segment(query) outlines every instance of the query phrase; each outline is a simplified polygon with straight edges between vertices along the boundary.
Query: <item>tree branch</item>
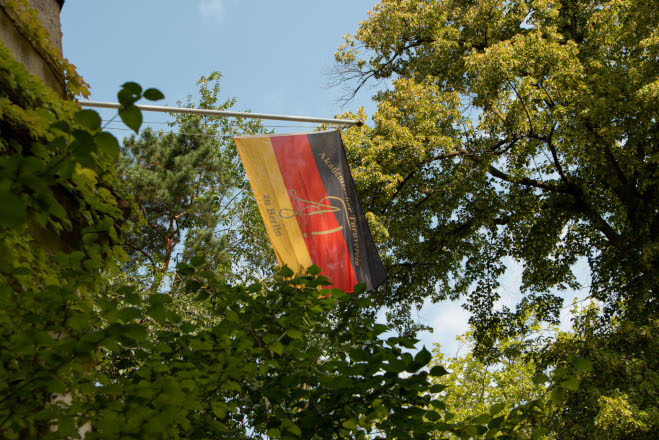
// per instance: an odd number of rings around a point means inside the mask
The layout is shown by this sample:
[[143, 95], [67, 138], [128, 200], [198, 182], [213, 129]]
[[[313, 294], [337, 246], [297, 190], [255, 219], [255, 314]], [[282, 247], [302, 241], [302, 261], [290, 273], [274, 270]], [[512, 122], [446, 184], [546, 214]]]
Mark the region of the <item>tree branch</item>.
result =
[[570, 188], [539, 180], [527, 178], [513, 179], [510, 175], [503, 172], [491, 165], [488, 167], [488, 173], [495, 177], [510, 183], [534, 187], [545, 190], [554, 192], [571, 194]]
[[616, 176], [622, 185], [628, 185], [628, 180], [622, 170], [611, 149], [610, 145], [596, 130], [590, 123], [586, 120], [585, 125], [588, 130], [595, 138], [604, 148], [606, 158], [614, 169]]
[[125, 241], [126, 245], [139, 252], [143, 254], [150, 262], [153, 267], [155, 273], [157, 266], [155, 262], [151, 256], [144, 250], [134, 245], [128, 241]]
[[[392, 66], [397, 59], [406, 51], [426, 43], [430, 43], [434, 40], [430, 38], [416, 38], [393, 50], [393, 54], [388, 57], [385, 61], [380, 63], [377, 67], [364, 71], [357, 67], [351, 70], [348, 66], [355, 63], [346, 64], [346, 70], [341, 71], [337, 68], [334, 73], [336, 80], [332, 85], [337, 85], [342, 82], [359, 79], [357, 86], [349, 92], [346, 89], [347, 95], [339, 100], [346, 104], [356, 96], [356, 95], [371, 78], [376, 78], [380, 77], [382, 71], [389, 67], [391, 68], [392, 72], [396, 70]], [[347, 75], [348, 71], [353, 73], [349, 76]]]
[[603, 147], [605, 157], [613, 169], [615, 177], [619, 183], [618, 185], [611, 185], [612, 189], [619, 201], [624, 207], [629, 218], [633, 219], [637, 217], [639, 208], [638, 204], [642, 199], [641, 195], [634, 184], [627, 178], [614, 155], [610, 145], [597, 131], [590, 123], [589, 121], [585, 121], [585, 126], [588, 130]]
[[164, 237], [165, 235], [163, 231], [155, 224], [149, 219], [147, 215], [146, 210], [142, 202], [138, 202], [138, 205], [146, 221], [154, 230], [157, 233]]
[[555, 167], [561, 178], [566, 186], [574, 185], [567, 177], [562, 166], [559, 161], [557, 151], [553, 142], [552, 137], [553, 139], [553, 134], [555, 130], [555, 126], [552, 126], [548, 139], [546, 141], [552, 155], [552, 159]]

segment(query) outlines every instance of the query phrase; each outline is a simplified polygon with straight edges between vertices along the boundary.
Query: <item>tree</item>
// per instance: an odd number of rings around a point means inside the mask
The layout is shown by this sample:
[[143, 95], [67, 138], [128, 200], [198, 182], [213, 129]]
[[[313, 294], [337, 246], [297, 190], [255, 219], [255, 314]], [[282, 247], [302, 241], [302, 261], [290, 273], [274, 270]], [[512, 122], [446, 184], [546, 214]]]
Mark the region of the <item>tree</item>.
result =
[[[642, 436], [655, 431], [648, 419], [655, 412], [648, 396], [656, 394], [657, 349], [644, 338], [654, 329], [657, 309], [659, 209], [658, 187], [659, 41], [657, 34], [659, 19], [652, 2], [642, 0], [620, 1], [383, 0], [336, 55], [338, 80], [352, 82], [352, 93], [372, 80], [390, 79], [392, 86], [374, 96], [378, 104], [373, 127], [350, 128], [344, 136], [355, 181], [385, 258], [391, 281], [376, 295], [376, 302], [389, 308], [391, 320], [404, 330], [411, 330], [410, 308], [428, 298], [435, 300], [465, 298], [474, 328], [475, 354], [485, 362], [497, 361], [496, 341], [523, 334], [535, 318], [556, 325], [562, 305], [561, 292], [580, 287], [572, 267], [581, 261], [590, 268], [589, 297], [603, 305], [583, 330], [537, 349], [538, 365], [566, 375], [552, 393], [557, 419], [551, 424], [557, 432], [569, 432], [573, 438]], [[507, 260], [523, 266], [522, 298], [515, 309], [495, 308]], [[579, 390], [567, 370], [575, 359], [593, 359], [593, 372], [581, 372], [586, 382]], [[633, 374], [637, 366], [649, 375]]]
[[[372, 79], [392, 79], [393, 88], [378, 92], [374, 128], [351, 129], [344, 136], [355, 179], [383, 249], [391, 280], [380, 295], [382, 304], [394, 309], [390, 316], [403, 327], [411, 304], [421, 304], [423, 298], [441, 299], [467, 297], [478, 342], [489, 342], [522, 326], [529, 311], [555, 324], [563, 300], [555, 293], [579, 286], [571, 268], [579, 260], [590, 266], [590, 297], [604, 303], [605, 322], [614, 316], [643, 323], [656, 313], [659, 223], [657, 165], [658, 64], [657, 15], [651, 1], [547, 1], [383, 0], [337, 54], [339, 80], [356, 80], [355, 91]], [[522, 299], [516, 310], [493, 309], [506, 259], [513, 259], [523, 266]]]
[[[488, 418], [487, 427], [498, 426], [503, 432], [514, 433], [520, 438], [580, 438], [619, 439], [652, 438], [657, 436], [657, 373], [656, 320], [645, 326], [628, 326], [623, 330], [614, 322], [607, 333], [597, 332], [599, 308], [591, 303], [581, 311], [573, 308], [574, 330], [545, 329], [541, 332], [537, 324], [530, 326], [530, 333], [498, 341], [493, 348], [498, 352], [494, 361], [484, 361], [476, 357], [473, 350], [475, 342], [471, 331], [457, 338], [463, 343], [460, 355], [446, 356], [437, 345], [431, 365], [444, 366], [451, 373], [432, 380], [442, 398], [441, 409], [451, 414], [455, 423], [473, 423]], [[553, 342], [549, 347], [533, 338], [534, 332]], [[534, 412], [524, 407], [527, 402], [534, 402]], [[505, 426], [514, 420], [512, 429]], [[632, 346], [631, 350], [622, 346]]]
[[[533, 380], [537, 372], [535, 363], [526, 356], [532, 344], [527, 339], [540, 329], [537, 324], [531, 326], [529, 334], [514, 339], [510, 338], [498, 341], [494, 348], [499, 352], [496, 362], [489, 363], [479, 360], [473, 353], [474, 342], [472, 330], [456, 338], [461, 343], [460, 352], [450, 356], [442, 352], [440, 344], [435, 344], [431, 365], [443, 366], [450, 374], [431, 380], [434, 384], [441, 384], [444, 410], [453, 415], [451, 420], [460, 423], [476, 419], [483, 414], [488, 414], [501, 420], [521, 403], [528, 402], [539, 399], [546, 394], [546, 389], [542, 384], [538, 384]], [[535, 418], [535, 426], [527, 421], [519, 431], [527, 438], [531, 438], [534, 427], [542, 426], [543, 419]], [[458, 438], [448, 434], [453, 438]]]
[[627, 321], [614, 320], [607, 329], [602, 330], [599, 320], [600, 309], [592, 305], [574, 316], [574, 331], [559, 333], [553, 346], [537, 357], [539, 364], [554, 365], [559, 368], [565, 366], [565, 360], [576, 355], [583, 359], [589, 359], [592, 364], [592, 372], [581, 377], [578, 389], [566, 390], [548, 408], [545, 424], [552, 431], [571, 438], [625, 439], [653, 438], [659, 436], [659, 407], [656, 399], [659, 382], [659, 349], [656, 336], [659, 322], [653, 317], [646, 324], [636, 325]]
[[[232, 140], [232, 136], [263, 132], [260, 121], [193, 115], [177, 114], [172, 125], [178, 132], [160, 133], [148, 128], [142, 131], [138, 138], [132, 136], [124, 141], [118, 174], [130, 189], [139, 208], [141, 224], [134, 218], [132, 232], [126, 243], [131, 260], [128, 266], [132, 275], [140, 279], [148, 278], [155, 284], [151, 287], [157, 291], [175, 261], [188, 262], [196, 255], [202, 255], [206, 259], [209, 269], [226, 279], [240, 279], [240, 275], [262, 273], [261, 278], [272, 276], [275, 260], [241, 163]], [[185, 106], [205, 109], [225, 110], [235, 105], [235, 98], [218, 104], [221, 74], [215, 72], [198, 80], [200, 101], [196, 104], [190, 95]]]
[[[309, 276], [292, 279], [293, 272], [284, 267], [280, 277], [263, 284], [229, 284], [214, 264], [197, 255], [177, 265], [176, 279], [181, 287], [171, 294], [152, 291], [143, 297], [140, 286], [107, 282], [108, 275], [121, 269], [129, 257], [121, 247], [139, 207], [117, 175], [120, 147], [116, 138], [102, 129], [98, 113], [80, 109], [75, 102], [62, 100], [0, 46], [0, 280], [0, 428], [3, 438], [206, 438], [210, 437], [297, 438], [364, 438], [366, 433], [399, 438], [428, 438], [433, 425], [422, 420], [428, 402], [429, 374], [423, 369], [431, 359], [426, 350], [414, 357], [402, 350], [413, 346], [414, 340], [377, 337], [388, 329], [361, 315], [371, 304], [360, 285], [355, 296], [334, 290], [332, 298], [319, 298], [318, 287], [329, 283], [317, 267], [309, 267]], [[135, 103], [141, 99], [161, 100], [163, 93], [128, 81], [118, 93], [120, 119], [137, 133], [143, 118]], [[36, 45], [44, 35], [26, 0], [8, 3], [27, 24]], [[183, 299], [213, 312], [215, 319], [211, 324], [188, 318], [177, 305]], [[71, 65], [67, 65], [67, 94], [85, 94], [84, 84]], [[340, 303], [344, 312], [339, 321], [328, 313]], [[64, 65], [61, 55], [53, 50], [50, 55]]]

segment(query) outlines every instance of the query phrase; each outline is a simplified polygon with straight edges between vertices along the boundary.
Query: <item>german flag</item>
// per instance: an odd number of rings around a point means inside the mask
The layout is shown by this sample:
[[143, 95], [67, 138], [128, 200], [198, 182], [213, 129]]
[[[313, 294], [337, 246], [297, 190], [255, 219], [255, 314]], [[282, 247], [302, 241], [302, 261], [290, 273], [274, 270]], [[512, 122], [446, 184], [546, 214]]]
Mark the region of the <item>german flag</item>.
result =
[[378, 287], [387, 277], [359, 202], [347, 162], [339, 130], [297, 134], [244, 136], [236, 137], [235, 141], [254, 193], [274, 250], [280, 265], [284, 265], [301, 274], [314, 263], [321, 268], [321, 274], [325, 276], [338, 288], [352, 293], [356, 284], [365, 283], [368, 290]]

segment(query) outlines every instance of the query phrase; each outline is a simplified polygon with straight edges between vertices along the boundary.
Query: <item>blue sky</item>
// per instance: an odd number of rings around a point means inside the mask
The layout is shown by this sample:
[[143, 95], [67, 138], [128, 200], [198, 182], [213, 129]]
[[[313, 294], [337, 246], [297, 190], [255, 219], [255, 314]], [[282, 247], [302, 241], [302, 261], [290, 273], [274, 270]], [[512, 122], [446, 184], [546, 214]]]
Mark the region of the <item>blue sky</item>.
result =
[[376, 2], [372, 0], [335, 0], [331, 2], [271, 0], [135, 0], [131, 1], [67, 0], [61, 13], [64, 53], [91, 86], [92, 100], [116, 102], [116, 92], [124, 81], [135, 81], [146, 87], [157, 87], [167, 96], [163, 103], [172, 106], [195, 90], [194, 80], [217, 69], [223, 73], [222, 96], [237, 98], [236, 110], [250, 109], [255, 112], [330, 117], [345, 110], [366, 106], [371, 115], [375, 109], [370, 98], [371, 90], [361, 94], [344, 110], [336, 102], [341, 90], [328, 88], [328, 70], [333, 64], [333, 55], [346, 33], [353, 33]]
[[[370, 117], [376, 108], [370, 98], [374, 90], [363, 90], [345, 109], [336, 104], [342, 90], [328, 88], [329, 78], [326, 72], [333, 66], [333, 55], [346, 34], [355, 32], [360, 21], [365, 20], [369, 11], [377, 2], [373, 0], [335, 0], [328, 2], [294, 0], [112, 0], [67, 0], [61, 13], [64, 53], [91, 86], [91, 100], [116, 102], [116, 92], [124, 81], [135, 81], [146, 87], [158, 87], [167, 97], [157, 104], [174, 106], [195, 90], [194, 80], [217, 69], [223, 73], [222, 97], [237, 99], [236, 110], [251, 110], [255, 112], [327, 117], [364, 106]], [[419, 346], [440, 342], [447, 353], [453, 354], [459, 349], [454, 336], [467, 330], [468, 314], [456, 303], [425, 304], [414, 318], [434, 328], [434, 333], [423, 333]], [[500, 305], [514, 306], [519, 297], [521, 267], [511, 262], [503, 279]], [[145, 115], [145, 121], [163, 122], [165, 115], [150, 113]], [[302, 131], [298, 122], [294, 128], [275, 127], [276, 132]], [[102, 110], [103, 118], [110, 118], [115, 111]], [[264, 125], [288, 125], [284, 123], [268, 121]]]

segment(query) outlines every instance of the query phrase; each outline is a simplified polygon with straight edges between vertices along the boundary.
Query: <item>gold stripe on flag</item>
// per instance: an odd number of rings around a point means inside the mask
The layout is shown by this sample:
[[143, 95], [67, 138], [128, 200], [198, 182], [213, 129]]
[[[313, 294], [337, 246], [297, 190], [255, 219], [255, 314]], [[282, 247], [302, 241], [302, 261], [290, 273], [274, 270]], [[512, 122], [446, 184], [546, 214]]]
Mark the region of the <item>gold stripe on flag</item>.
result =
[[[279, 215], [279, 211], [295, 212], [288, 195], [270, 140], [266, 138], [252, 137], [248, 138], [234, 138], [248, 177], [275, 253], [280, 265], [286, 264], [297, 273], [313, 264], [296, 217], [283, 218]], [[296, 263], [298, 267], [293, 267]]]

